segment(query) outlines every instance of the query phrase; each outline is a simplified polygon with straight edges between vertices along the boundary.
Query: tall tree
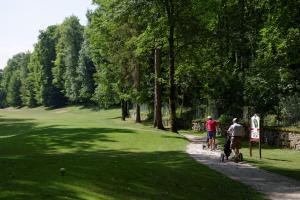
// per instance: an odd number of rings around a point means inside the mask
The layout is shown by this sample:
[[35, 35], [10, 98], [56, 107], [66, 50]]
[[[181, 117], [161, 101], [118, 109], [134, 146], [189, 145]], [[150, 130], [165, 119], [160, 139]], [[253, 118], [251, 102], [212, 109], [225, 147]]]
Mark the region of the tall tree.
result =
[[155, 73], [155, 97], [154, 104], [155, 102], [154, 109], [154, 127], [156, 127], [159, 129], [164, 129], [164, 127], [162, 121], [162, 113], [161, 109], [162, 107], [161, 102], [162, 104], [161, 89], [161, 50], [158, 48], [156, 48], [154, 54], [155, 59], [154, 63]]
[[82, 45], [81, 49], [79, 53], [79, 65], [77, 70], [78, 76], [78, 81], [81, 85], [80, 88], [80, 92], [79, 97], [80, 95], [80, 101], [84, 103], [85, 104], [91, 103], [92, 101], [92, 97], [94, 93], [95, 89], [95, 86], [94, 75], [96, 72], [95, 66], [91, 58], [89, 51], [89, 46], [86, 36], [85, 39]]
[[134, 68], [132, 63], [137, 63], [132, 61], [132, 51], [128, 51], [128, 47], [132, 45], [126, 43], [132, 34], [132, 30], [128, 23], [122, 23], [116, 19], [120, 19], [117, 13], [121, 10], [116, 10], [117, 8], [115, 2], [97, 1], [100, 6], [94, 12], [91, 17], [91, 23], [88, 28], [88, 35], [92, 44], [92, 57], [97, 69], [96, 77], [97, 87], [95, 92], [97, 99], [101, 100], [100, 104], [106, 103], [108, 99], [112, 103], [119, 99], [121, 105], [123, 121], [128, 115], [128, 102], [130, 99], [130, 95], [133, 83], [132, 74]]
[[20, 78], [19, 78], [17, 73], [13, 73], [11, 77], [8, 85], [7, 92], [8, 90], [7, 100], [9, 104], [10, 105], [14, 107], [21, 107], [23, 105], [21, 97], [21, 83]]
[[79, 98], [80, 84], [77, 79], [78, 75], [77, 73], [79, 53], [83, 39], [83, 27], [80, 23], [78, 18], [76, 16], [72, 16], [65, 19], [63, 23], [59, 26], [58, 41], [56, 46], [56, 50], [57, 56], [56, 55], [55, 65], [53, 69], [53, 73], [54, 77], [53, 82], [57, 88], [64, 92], [65, 96], [72, 102], [79, 102]]
[[0, 69], [0, 108], [4, 108], [7, 104], [6, 99], [6, 92], [5, 88], [3, 84], [4, 79], [3, 75], [3, 71], [4, 70]]
[[29, 86], [27, 81], [29, 73], [28, 66], [30, 59], [30, 53], [27, 53], [23, 54], [22, 58], [19, 62], [19, 78], [21, 83], [20, 89], [21, 95], [22, 105], [26, 105], [30, 106], [32, 105], [29, 105], [28, 97], [29, 92], [27, 89]]
[[45, 106], [56, 106], [61, 104], [62, 96], [59, 92], [57, 88], [53, 84], [53, 77], [52, 70], [54, 66], [54, 62], [56, 58], [56, 54], [55, 47], [57, 43], [57, 26], [49, 26], [45, 31], [41, 31], [38, 37], [38, 42], [35, 46], [32, 56], [30, 64], [30, 69], [31, 73], [30, 82], [33, 82], [34, 87], [35, 85], [36, 98], [39, 103]]
[[26, 81], [28, 70], [28, 65], [29, 61], [30, 53], [26, 52], [27, 53], [20, 53], [15, 55], [10, 59], [8, 61], [7, 65], [4, 69], [3, 80], [3, 85], [5, 89], [7, 92], [7, 100], [8, 104], [15, 107], [19, 107], [25, 105], [26, 103]]

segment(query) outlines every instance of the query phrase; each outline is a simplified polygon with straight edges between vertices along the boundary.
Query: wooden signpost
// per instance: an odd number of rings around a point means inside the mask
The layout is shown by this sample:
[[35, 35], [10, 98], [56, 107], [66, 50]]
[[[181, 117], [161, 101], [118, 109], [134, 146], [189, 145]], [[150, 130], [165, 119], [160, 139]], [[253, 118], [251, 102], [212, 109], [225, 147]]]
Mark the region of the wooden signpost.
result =
[[262, 156], [261, 155], [261, 145], [260, 128], [260, 120], [259, 115], [258, 117], [255, 113], [255, 115], [251, 117], [251, 123], [250, 134], [249, 143], [250, 153], [250, 157], [252, 157], [252, 142], [258, 142], [259, 144], [259, 152], [260, 160]]

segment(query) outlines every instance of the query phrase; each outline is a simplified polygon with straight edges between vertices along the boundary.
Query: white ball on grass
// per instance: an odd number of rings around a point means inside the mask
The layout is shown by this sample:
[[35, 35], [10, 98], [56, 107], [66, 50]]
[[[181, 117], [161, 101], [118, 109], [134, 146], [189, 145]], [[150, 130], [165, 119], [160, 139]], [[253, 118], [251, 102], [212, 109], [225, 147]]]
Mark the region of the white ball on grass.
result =
[[65, 175], [66, 171], [66, 169], [64, 168], [60, 168], [60, 173], [62, 176]]

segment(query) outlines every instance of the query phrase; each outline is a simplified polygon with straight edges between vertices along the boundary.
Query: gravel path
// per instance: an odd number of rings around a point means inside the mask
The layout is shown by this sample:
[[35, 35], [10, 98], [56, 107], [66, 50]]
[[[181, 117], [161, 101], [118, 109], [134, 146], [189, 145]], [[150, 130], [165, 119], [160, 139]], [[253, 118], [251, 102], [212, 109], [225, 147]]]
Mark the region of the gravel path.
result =
[[220, 172], [229, 177], [233, 179], [241, 182], [252, 187], [258, 191], [266, 195], [267, 198], [273, 200], [300, 200], [300, 182], [277, 174], [271, 173], [248, 164], [244, 162], [237, 163], [229, 161], [222, 163], [220, 161], [220, 157], [221, 151], [210, 151], [203, 148], [205, 145], [205, 140], [195, 136], [191, 135], [183, 135], [191, 141], [186, 150], [188, 154], [201, 163], [206, 165], [215, 170]]

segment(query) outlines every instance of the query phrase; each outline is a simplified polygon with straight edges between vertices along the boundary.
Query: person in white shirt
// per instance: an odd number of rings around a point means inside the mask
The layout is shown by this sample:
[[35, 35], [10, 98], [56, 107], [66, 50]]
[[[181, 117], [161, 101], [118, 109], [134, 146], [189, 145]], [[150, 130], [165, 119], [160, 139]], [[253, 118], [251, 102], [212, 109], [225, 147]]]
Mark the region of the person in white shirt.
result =
[[234, 118], [233, 120], [233, 124], [231, 125], [227, 131], [231, 137], [231, 139], [230, 148], [234, 151], [235, 155], [235, 157], [238, 157], [239, 155], [239, 149], [241, 149], [242, 143], [242, 137], [244, 137], [245, 133], [244, 127], [240, 124], [238, 122], [238, 118]]

